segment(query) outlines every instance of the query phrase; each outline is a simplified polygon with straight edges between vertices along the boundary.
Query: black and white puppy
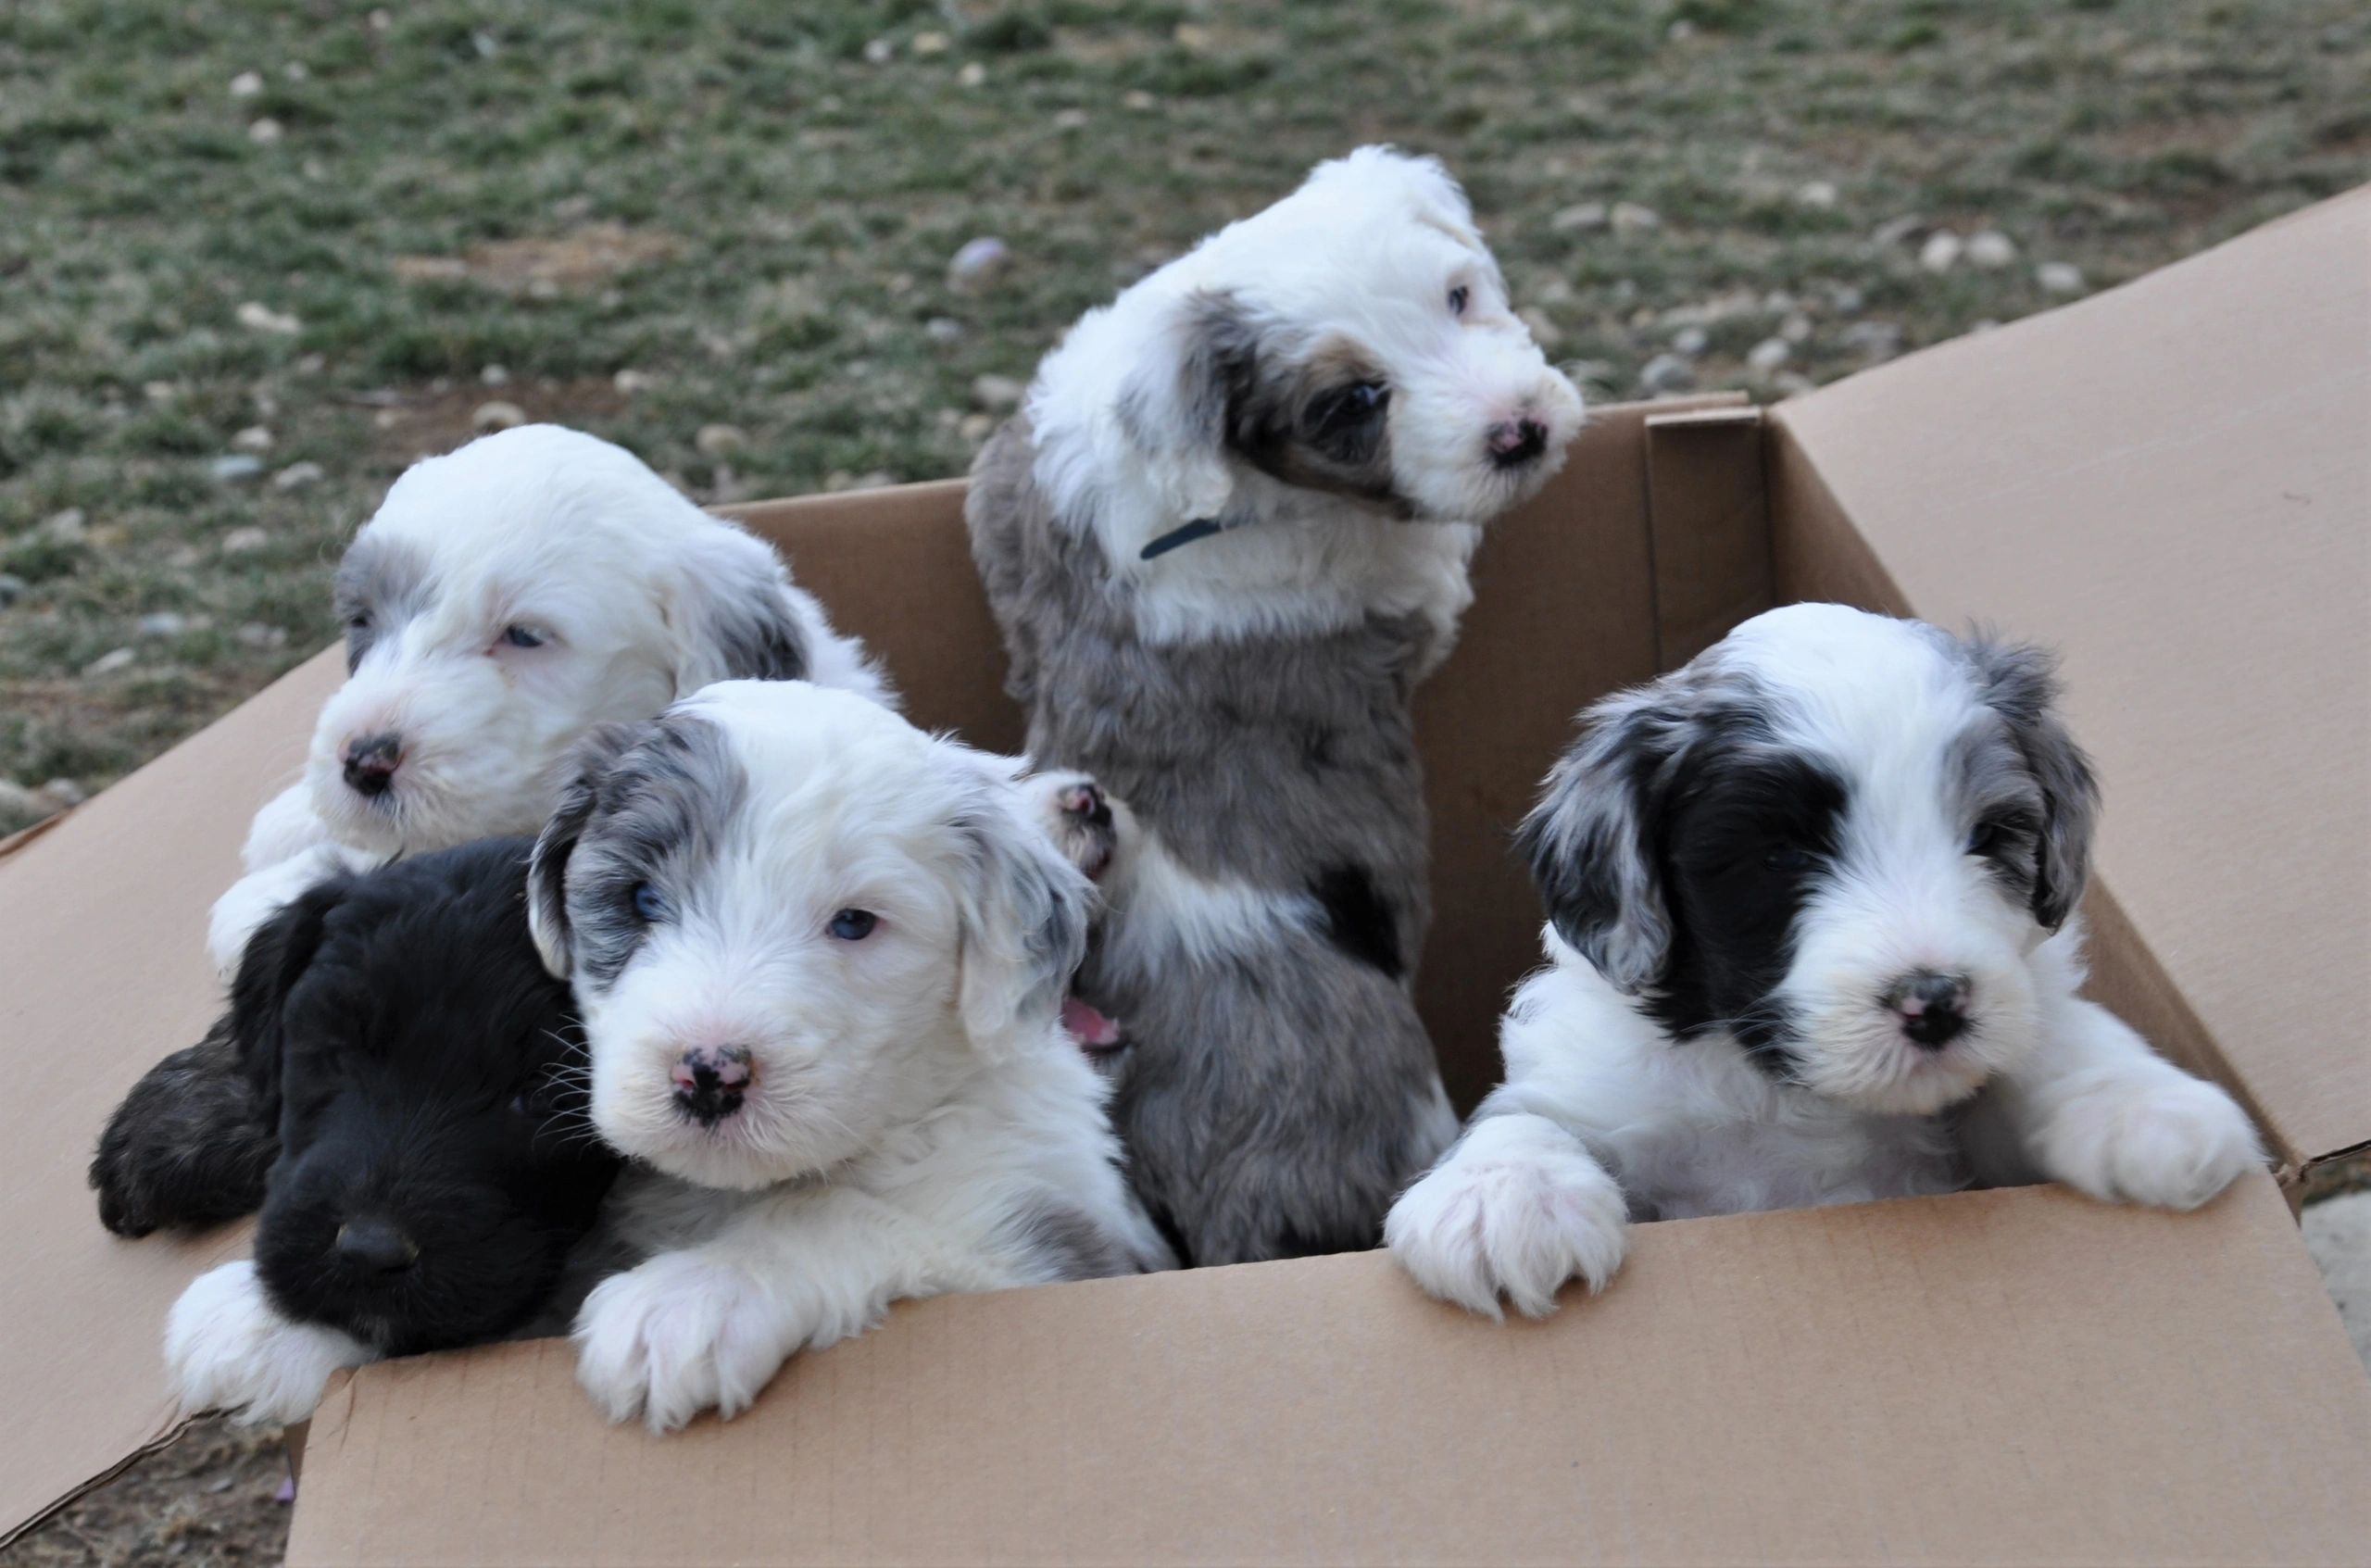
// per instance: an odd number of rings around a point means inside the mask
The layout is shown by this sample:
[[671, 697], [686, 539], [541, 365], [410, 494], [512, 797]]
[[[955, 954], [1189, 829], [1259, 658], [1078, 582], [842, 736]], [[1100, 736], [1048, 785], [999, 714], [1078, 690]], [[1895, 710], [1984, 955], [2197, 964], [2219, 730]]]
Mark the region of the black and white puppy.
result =
[[249, 1162], [270, 1155], [253, 1261], [228, 1263], [194, 1281], [170, 1313], [165, 1348], [172, 1380], [185, 1410], [229, 1409], [249, 1421], [291, 1421], [308, 1415], [332, 1372], [383, 1357], [490, 1341], [522, 1328], [551, 1306], [572, 1249], [588, 1236], [621, 1160], [593, 1137], [586, 1119], [583, 1049], [568, 987], [546, 972], [530, 937], [522, 893], [531, 840], [508, 838], [433, 854], [314, 886], [277, 914], [252, 938], [234, 984], [231, 1012], [203, 1047], [232, 1052], [244, 1098], [209, 1067], [200, 1098], [175, 1094], [169, 1060], [118, 1114], [94, 1171], [107, 1209], [153, 1226], [201, 1223], [237, 1213], [244, 1185], [207, 1186], [229, 1148]]
[[1372, 146], [1319, 167], [1295, 194], [1219, 232], [1082, 320], [1040, 367], [1025, 409], [982, 451], [966, 507], [974, 554], [1011, 657], [1010, 688], [1028, 712], [1030, 755], [1048, 766], [1084, 768], [1134, 809], [1142, 842], [1103, 882], [1109, 912], [1080, 982], [1085, 1001], [1126, 1023], [1131, 1046], [1114, 1107], [1140, 1195], [1194, 1263], [1217, 1263], [1374, 1246], [1388, 1200], [1455, 1133], [1429, 1041], [1411, 1003], [1412, 972], [1429, 923], [1427, 827], [1409, 699], [1453, 645], [1482, 525], [1534, 492], [1559, 467], [1583, 406], [1518, 320], [1462, 194], [1437, 163]]
[[2097, 797], [2092, 771], [2056, 714], [2052, 661], [2039, 650], [1815, 603], [1755, 617], [1680, 671], [1593, 708], [1522, 834], [1549, 913], [1546, 967], [1521, 986], [1501, 1026], [1507, 1074], [1452, 1151], [1394, 1207], [1387, 1241], [1424, 1289], [1495, 1317], [1500, 1295], [1527, 1314], [1546, 1312], [1566, 1279], [1603, 1286], [1624, 1255], [1625, 1222], [1844, 1202], [2051, 1178], [2101, 1199], [2189, 1210], [2264, 1160], [2249, 1119], [2224, 1090], [2176, 1069], [2107, 1010], [2083, 997], [2081, 898]]

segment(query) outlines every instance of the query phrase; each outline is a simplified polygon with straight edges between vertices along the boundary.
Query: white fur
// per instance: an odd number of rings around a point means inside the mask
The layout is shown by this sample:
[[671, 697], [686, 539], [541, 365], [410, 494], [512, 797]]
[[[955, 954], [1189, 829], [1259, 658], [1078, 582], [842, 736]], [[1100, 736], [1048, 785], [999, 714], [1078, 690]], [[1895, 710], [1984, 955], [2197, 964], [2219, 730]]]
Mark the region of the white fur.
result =
[[[1141, 1266], [1166, 1262], [1166, 1250], [1126, 1193], [1102, 1109], [1103, 1082], [1062, 1033], [1058, 1012], [1070, 954], [1035, 953], [1022, 916], [950, 824], [968, 816], [1021, 868], [1083, 909], [1090, 894], [1078, 872], [1055, 855], [1008, 762], [922, 734], [882, 708], [799, 683], [730, 683], [705, 690], [685, 706], [723, 731], [750, 784], [736, 820], [705, 824], [718, 845], [699, 881], [605, 990], [583, 994], [596, 1126], [619, 1148], [690, 1185], [669, 1194], [661, 1251], [595, 1290], [577, 1321], [581, 1380], [606, 1414], [666, 1431], [709, 1407], [729, 1416], [746, 1406], [790, 1354], [862, 1332], [897, 1298], [1016, 1286], [1048, 1277], [1015, 1223], [1049, 1205], [1085, 1217]], [[748, 1049], [754, 1079], [742, 1109], [710, 1128], [676, 1110], [669, 1073], [684, 1050], [728, 1043]], [[872, 910], [880, 924], [861, 942], [826, 935], [834, 910]]]
[[[226, 893], [209, 923], [209, 956], [226, 979], [257, 922], [312, 879], [296, 872], [249, 884], [309, 848], [326, 842], [357, 852], [362, 865], [500, 834], [534, 832], [556, 802], [571, 745], [599, 721], [646, 719], [672, 700], [728, 674], [701, 632], [717, 593], [772, 594], [800, 630], [814, 681], [891, 700], [858, 643], [834, 633], [816, 600], [792, 583], [765, 543], [697, 508], [623, 448], [561, 426], [533, 425], [491, 435], [408, 469], [356, 538], [354, 549], [407, 551], [421, 563], [427, 582], [408, 614], [382, 606], [370, 649], [319, 716], [303, 780], [258, 812], [242, 858], [250, 880]], [[352, 739], [391, 730], [403, 735], [403, 759], [389, 793], [373, 800], [348, 789], [342, 777], [344, 749]], [[540, 647], [512, 647], [502, 639], [513, 624], [546, 638]]]
[[221, 1265], [194, 1280], [178, 1298], [169, 1316], [164, 1346], [169, 1378], [186, 1415], [216, 1411], [231, 1411], [241, 1424], [286, 1424], [311, 1416], [332, 1374], [377, 1361], [379, 1352], [336, 1329], [288, 1320], [269, 1299], [250, 1261]]

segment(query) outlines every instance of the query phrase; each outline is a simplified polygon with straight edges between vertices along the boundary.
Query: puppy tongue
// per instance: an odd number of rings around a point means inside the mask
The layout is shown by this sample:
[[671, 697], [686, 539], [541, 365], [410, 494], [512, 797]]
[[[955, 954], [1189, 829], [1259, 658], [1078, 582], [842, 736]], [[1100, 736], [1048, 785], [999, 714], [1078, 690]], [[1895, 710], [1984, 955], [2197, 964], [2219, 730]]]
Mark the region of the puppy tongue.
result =
[[1080, 1046], [1089, 1048], [1108, 1048], [1121, 1043], [1121, 1029], [1115, 1022], [1074, 996], [1065, 997], [1060, 1017], [1063, 1025]]

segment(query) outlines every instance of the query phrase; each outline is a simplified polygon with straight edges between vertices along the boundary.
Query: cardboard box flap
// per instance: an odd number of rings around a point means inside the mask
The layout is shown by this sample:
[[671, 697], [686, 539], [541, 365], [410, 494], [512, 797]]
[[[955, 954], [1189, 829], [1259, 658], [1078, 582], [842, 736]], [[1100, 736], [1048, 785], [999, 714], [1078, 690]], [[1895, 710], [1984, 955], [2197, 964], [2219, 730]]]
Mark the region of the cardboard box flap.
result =
[[[1773, 516], [1779, 596], [1887, 599], [1955, 628], [1977, 618], [2063, 648], [2072, 725], [2097, 762], [2105, 795], [2094, 871], [2162, 972], [2128, 973], [2101, 936], [2101, 989], [2150, 1027], [2196, 1035], [2167, 1047], [2227, 1065], [2291, 1163], [2371, 1141], [2371, 668], [2363, 633], [2371, 610], [2371, 190], [2328, 202], [2084, 303], [1935, 348], [1782, 405], [1774, 412]], [[1859, 555], [1838, 545], [1839, 519], [1867, 544]]]
[[1548, 1323], [1495, 1325], [1422, 1298], [1383, 1255], [1359, 1255], [906, 1304], [876, 1333], [793, 1362], [751, 1411], [664, 1438], [601, 1424], [573, 1383], [570, 1347], [552, 1341], [371, 1367], [332, 1394], [315, 1420], [290, 1548], [290, 1563], [1115, 1562], [2316, 1562], [2357, 1559], [2371, 1530], [2371, 1396], [2273, 1183], [2257, 1176], [2197, 1216], [2121, 1211], [2048, 1188], [1641, 1227], [1627, 1270], [1596, 1300], [1574, 1292]]

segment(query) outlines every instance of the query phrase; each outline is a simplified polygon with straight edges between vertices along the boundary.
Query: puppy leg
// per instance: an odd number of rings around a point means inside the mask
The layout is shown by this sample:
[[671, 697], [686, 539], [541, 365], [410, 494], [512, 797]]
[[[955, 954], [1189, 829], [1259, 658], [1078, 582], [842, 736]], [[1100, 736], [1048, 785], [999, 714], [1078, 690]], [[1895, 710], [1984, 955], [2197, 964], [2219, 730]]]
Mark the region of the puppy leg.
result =
[[332, 1373], [378, 1360], [377, 1351], [336, 1329], [289, 1320], [268, 1299], [250, 1261], [221, 1265], [192, 1283], [169, 1314], [165, 1349], [169, 1376], [186, 1414], [214, 1410], [230, 1411], [242, 1424], [294, 1423], [312, 1414]]
[[1626, 1202], [1614, 1181], [1571, 1134], [1549, 1119], [1525, 1111], [1485, 1117], [1392, 1207], [1385, 1224], [1385, 1244], [1425, 1292], [1499, 1321], [1500, 1295], [1527, 1316], [1541, 1317], [1555, 1310], [1557, 1290], [1569, 1279], [1581, 1278], [1592, 1292], [1603, 1288], [1619, 1267], [1626, 1250]]
[[889, 1203], [845, 1188], [771, 1194], [736, 1215], [713, 1238], [688, 1248], [660, 1254], [596, 1287], [578, 1316], [579, 1381], [612, 1422], [641, 1416], [654, 1434], [673, 1430], [710, 1407], [727, 1419], [746, 1409], [792, 1354], [851, 1336], [872, 1325], [897, 1298], [1008, 1285], [974, 1255]]
[[200, 1228], [254, 1211], [261, 1203], [267, 1173], [278, 1154], [277, 1131], [266, 1123], [249, 1079], [242, 1069], [226, 1017], [198, 1044], [171, 1055], [146, 1073], [112, 1113], [89, 1169], [89, 1183], [97, 1191], [101, 1223], [117, 1236], [142, 1236], [160, 1227]]
[[302, 782], [288, 787], [259, 809], [253, 820], [242, 851], [242, 869], [250, 873], [270, 868], [295, 855], [330, 841], [329, 829], [312, 808], [309, 785]]
[[2206, 1203], [2248, 1169], [2263, 1167], [2265, 1157], [2246, 1112], [2220, 1087], [2188, 1074], [2155, 1054], [2136, 1032], [2106, 1010], [2070, 993], [2044, 1001], [2045, 1033], [2033, 1062], [1988, 1086], [1963, 1120], [1962, 1134], [1976, 1175], [1997, 1185], [2039, 1175], [2068, 1185], [2094, 1198], [2187, 1210]]
[[216, 900], [208, 915], [207, 951], [219, 978], [227, 985], [237, 972], [249, 939], [278, 910], [314, 885], [342, 873], [364, 872], [381, 863], [377, 857], [342, 846], [322, 842], [243, 877]]
[[1105, 791], [1091, 775], [1069, 770], [1032, 774], [1022, 784], [1057, 850], [1092, 880], [1103, 882], [1138, 834], [1128, 807]]

